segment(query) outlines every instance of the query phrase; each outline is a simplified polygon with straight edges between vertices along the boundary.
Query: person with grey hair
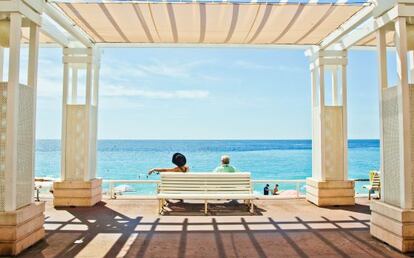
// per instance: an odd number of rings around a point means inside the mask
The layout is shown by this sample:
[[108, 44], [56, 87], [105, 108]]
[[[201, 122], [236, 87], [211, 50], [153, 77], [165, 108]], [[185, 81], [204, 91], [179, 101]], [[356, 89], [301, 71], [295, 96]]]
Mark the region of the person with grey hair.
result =
[[214, 169], [214, 172], [219, 172], [232, 173], [237, 172], [237, 169], [231, 165], [230, 164], [230, 157], [227, 155], [223, 155], [221, 158], [221, 165]]

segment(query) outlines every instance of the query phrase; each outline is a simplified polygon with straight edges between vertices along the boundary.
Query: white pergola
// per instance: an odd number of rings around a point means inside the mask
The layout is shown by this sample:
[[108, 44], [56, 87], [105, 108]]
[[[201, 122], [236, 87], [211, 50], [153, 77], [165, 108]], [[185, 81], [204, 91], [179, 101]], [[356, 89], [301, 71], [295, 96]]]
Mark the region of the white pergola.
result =
[[[348, 178], [347, 157], [347, 50], [353, 47], [376, 48], [378, 55], [379, 73], [381, 148], [381, 199], [371, 203], [371, 234], [404, 252], [414, 251], [414, 115], [414, 54], [414, 0], [390, 0], [367, 2], [320, 2], [313, 0], [306, 2], [276, 1], [171, 1], [93, 0], [81, 1], [59, 0], [1, 0], [0, 5], [0, 73], [2, 79], [4, 61], [3, 48], [9, 48], [8, 73], [6, 81], [0, 83], [0, 211], [0, 230], [11, 234], [0, 234], [0, 254], [16, 254], [44, 237], [43, 220], [44, 204], [32, 202], [34, 174], [35, 117], [38, 52], [39, 46], [50, 45], [63, 48], [62, 155], [61, 181], [54, 183], [54, 206], [93, 206], [102, 199], [102, 180], [96, 178], [96, 155], [99, 84], [100, 48], [113, 47], [302, 47], [310, 61], [312, 103], [312, 177], [307, 179], [307, 200], [319, 206], [354, 205], [354, 181]], [[388, 85], [386, 54], [387, 47], [394, 47], [396, 51], [398, 79], [398, 85]], [[21, 85], [19, 73], [21, 44], [29, 44], [29, 61], [27, 85]], [[86, 71], [85, 94], [78, 94], [78, 72], [82, 69]], [[333, 87], [330, 96], [326, 96], [326, 85]], [[327, 73], [332, 77], [331, 83], [324, 81]]]

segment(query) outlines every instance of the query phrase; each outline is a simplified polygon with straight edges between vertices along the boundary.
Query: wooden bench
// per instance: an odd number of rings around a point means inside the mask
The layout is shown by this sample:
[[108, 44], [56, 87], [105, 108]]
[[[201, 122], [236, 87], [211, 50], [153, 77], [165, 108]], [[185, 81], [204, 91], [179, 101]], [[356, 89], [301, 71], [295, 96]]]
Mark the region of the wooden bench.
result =
[[206, 215], [208, 211], [208, 200], [244, 200], [246, 204], [250, 205], [250, 212], [254, 213], [254, 206], [253, 202], [254, 196], [250, 177], [250, 173], [210, 173], [178, 173], [170, 172], [168, 173], [161, 173], [160, 183], [159, 185], [157, 197], [159, 201], [159, 208], [158, 212], [162, 214], [165, 201], [169, 199], [204, 200], [205, 207], [204, 211]]

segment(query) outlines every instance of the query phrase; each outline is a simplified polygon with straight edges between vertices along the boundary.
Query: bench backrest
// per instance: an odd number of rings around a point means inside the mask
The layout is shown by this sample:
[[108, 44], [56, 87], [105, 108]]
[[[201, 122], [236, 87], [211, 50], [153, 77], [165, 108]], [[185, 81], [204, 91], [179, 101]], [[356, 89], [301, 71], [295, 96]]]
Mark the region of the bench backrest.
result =
[[173, 172], [169, 173], [161, 173], [161, 179], [159, 187], [159, 193], [166, 194], [224, 194], [252, 194], [252, 189], [250, 177], [250, 173], [246, 172], [230, 173], [201, 173], [197, 172], [193, 173], [176, 173]]

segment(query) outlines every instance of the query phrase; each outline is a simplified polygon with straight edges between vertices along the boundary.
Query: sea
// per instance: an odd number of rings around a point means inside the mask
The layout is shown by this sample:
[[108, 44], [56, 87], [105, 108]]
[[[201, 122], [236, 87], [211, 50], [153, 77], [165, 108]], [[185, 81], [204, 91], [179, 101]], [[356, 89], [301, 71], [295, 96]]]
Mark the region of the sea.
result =
[[[253, 179], [272, 180], [305, 179], [311, 176], [311, 168], [312, 160], [311, 155], [312, 147], [311, 140], [98, 140], [97, 176], [105, 179], [128, 180], [149, 180], [158, 179], [159, 175], [147, 175], [148, 170], [155, 167], [172, 167], [171, 158], [175, 152], [183, 153], [187, 158], [188, 164], [192, 172], [206, 172], [211, 171], [219, 165], [221, 155], [225, 154], [231, 156], [231, 164], [241, 171], [251, 173]], [[379, 140], [349, 140], [348, 160], [349, 178], [356, 179], [367, 179], [370, 170], [378, 170], [380, 165]], [[35, 173], [36, 177], [60, 178], [60, 140], [38, 140], [36, 147], [36, 162]], [[155, 194], [156, 190], [155, 185], [148, 184], [142, 185], [117, 185], [127, 191], [123, 194], [141, 194], [148, 195]], [[292, 183], [279, 183], [279, 190], [285, 190], [296, 189], [296, 185]], [[363, 186], [369, 182], [356, 182], [356, 193], [361, 194], [367, 193]], [[263, 190], [264, 184], [254, 184], [255, 191], [260, 194]], [[304, 184], [300, 184], [300, 191], [304, 193]], [[105, 184], [104, 189], [109, 186]]]

